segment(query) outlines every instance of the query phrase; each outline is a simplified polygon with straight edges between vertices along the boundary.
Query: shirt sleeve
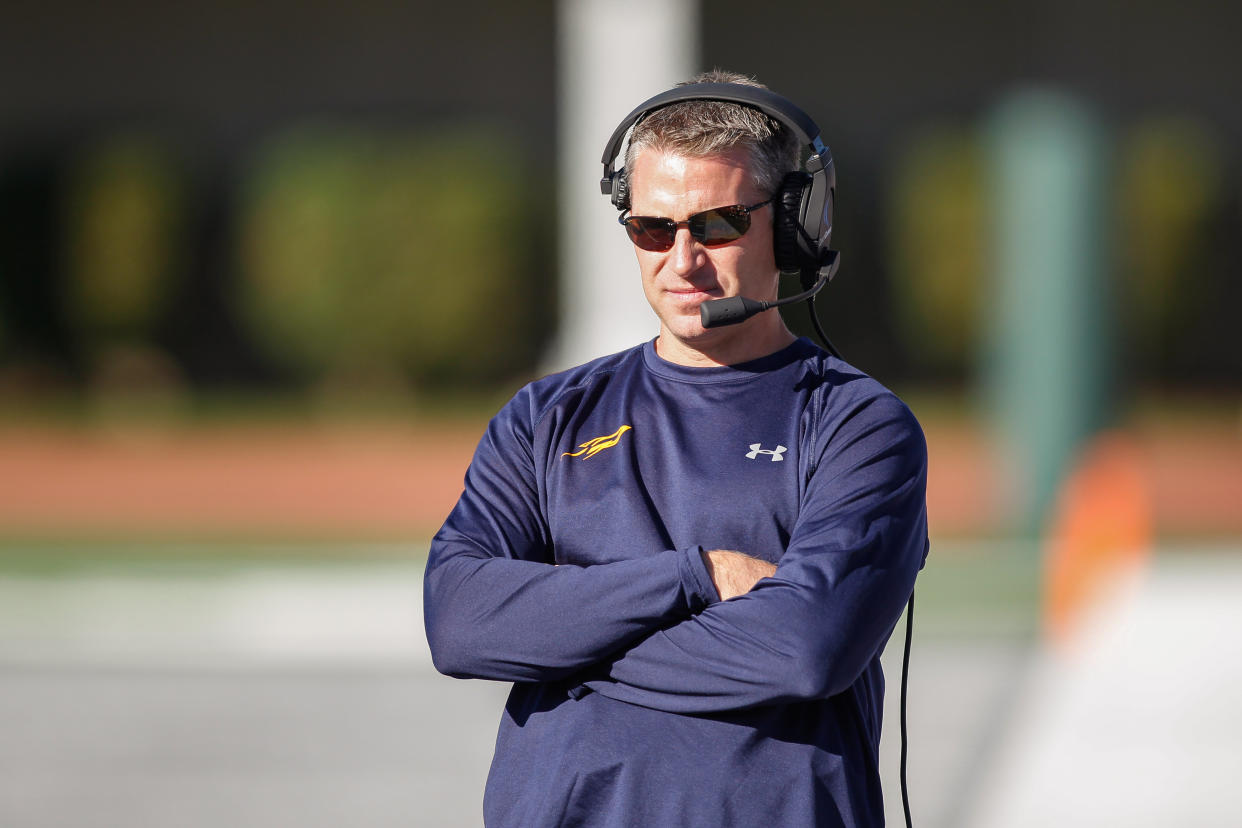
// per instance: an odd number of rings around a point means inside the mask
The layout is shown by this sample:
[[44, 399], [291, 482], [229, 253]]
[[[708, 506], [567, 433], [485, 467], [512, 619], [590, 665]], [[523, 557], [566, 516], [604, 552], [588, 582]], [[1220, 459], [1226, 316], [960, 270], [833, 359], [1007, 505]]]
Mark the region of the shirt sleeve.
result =
[[909, 598], [928, 549], [925, 503], [926, 447], [920, 427], [903, 404], [892, 396], [873, 399], [845, 417], [830, 438], [805, 492], [799, 516], [774, 576], [760, 581], [748, 594], [709, 606], [696, 615], [666, 626], [638, 642], [583, 680], [585, 687], [615, 699], [677, 713], [709, 713], [828, 697], [848, 689], [883, 648]]
[[695, 613], [717, 598], [698, 546], [673, 550], [595, 566], [553, 565], [550, 537], [540, 507], [531, 426], [516, 398], [490, 423], [467, 472], [463, 495], [432, 543], [424, 578], [424, 622], [434, 664], [441, 672], [455, 677], [518, 681], [555, 681], [598, 663], [649, 633]]

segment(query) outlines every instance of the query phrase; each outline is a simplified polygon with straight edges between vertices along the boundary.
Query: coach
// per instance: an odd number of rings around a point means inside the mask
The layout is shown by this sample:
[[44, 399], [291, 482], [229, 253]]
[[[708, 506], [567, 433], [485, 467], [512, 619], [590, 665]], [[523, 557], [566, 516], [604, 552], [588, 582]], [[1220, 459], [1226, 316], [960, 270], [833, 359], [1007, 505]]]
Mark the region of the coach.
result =
[[[484, 817], [490, 826], [874, 826], [885, 821], [877, 765], [884, 685], [879, 659], [928, 552], [925, 507], [926, 452], [921, 429], [907, 408], [879, 383], [788, 330], [777, 312], [757, 312], [735, 325], [704, 327], [700, 305], [727, 297], [774, 302], [786, 261], [826, 255], [834, 187], [824, 192], [826, 147], [803, 172], [797, 124], [765, 102], [776, 97], [743, 76], [713, 71], [682, 86], [729, 92], [723, 99], [680, 99], [636, 116], [623, 167], [607, 182], [635, 248], [643, 292], [660, 322], [656, 339], [527, 385], [493, 418], [467, 472], [464, 493], [433, 543], [425, 575], [425, 622], [434, 662], [447, 675], [514, 682], [502, 719], [484, 799]], [[817, 188], [826, 227], [806, 213], [807, 194]]]

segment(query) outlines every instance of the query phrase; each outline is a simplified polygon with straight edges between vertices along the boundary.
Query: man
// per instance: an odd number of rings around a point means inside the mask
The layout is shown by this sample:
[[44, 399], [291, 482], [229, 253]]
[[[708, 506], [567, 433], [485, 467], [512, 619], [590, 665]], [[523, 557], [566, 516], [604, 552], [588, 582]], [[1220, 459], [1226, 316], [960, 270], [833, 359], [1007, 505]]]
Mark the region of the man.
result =
[[[706, 300], [737, 296], [773, 301], [777, 292], [772, 201], [785, 173], [797, 167], [797, 147], [783, 124], [757, 109], [723, 101], [691, 101], [659, 108], [635, 125], [626, 156], [627, 229], [634, 242], [643, 289], [660, 323], [655, 340], [527, 385], [492, 421], [474, 456], [461, 499], [433, 542], [425, 579], [425, 621], [435, 666], [448, 675], [515, 682], [501, 722], [484, 801], [485, 819], [492, 826], [868, 826], [884, 824], [877, 760], [883, 690], [879, 658], [926, 555], [925, 448], [919, 425], [901, 402], [870, 378], [787, 330], [778, 313], [760, 313], [735, 326], [704, 328], [698, 307]], [[752, 83], [742, 76], [710, 72], [692, 81]]]

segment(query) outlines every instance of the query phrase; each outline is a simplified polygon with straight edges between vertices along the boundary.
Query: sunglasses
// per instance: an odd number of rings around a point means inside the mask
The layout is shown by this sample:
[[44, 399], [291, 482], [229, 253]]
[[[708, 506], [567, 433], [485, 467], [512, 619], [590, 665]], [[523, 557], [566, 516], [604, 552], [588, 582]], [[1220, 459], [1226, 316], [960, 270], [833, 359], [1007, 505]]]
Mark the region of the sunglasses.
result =
[[674, 246], [677, 228], [687, 227], [692, 237], [707, 247], [716, 247], [735, 241], [747, 232], [751, 223], [750, 213], [772, 201], [768, 199], [753, 205], [733, 205], [715, 208], [690, 215], [685, 221], [677, 222], [669, 218], [641, 216], [618, 217], [633, 243], [643, 250], [661, 252], [670, 250]]

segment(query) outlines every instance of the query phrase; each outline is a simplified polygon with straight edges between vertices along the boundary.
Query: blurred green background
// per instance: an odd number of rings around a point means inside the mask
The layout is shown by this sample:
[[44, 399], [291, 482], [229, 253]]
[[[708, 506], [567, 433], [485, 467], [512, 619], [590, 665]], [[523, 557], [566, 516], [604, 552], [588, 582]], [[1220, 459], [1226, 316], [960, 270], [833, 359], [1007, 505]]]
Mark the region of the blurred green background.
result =
[[[189, 394], [294, 392], [340, 384], [424, 393], [531, 377], [556, 323], [556, 21], [554, 3], [476, 4], [370, 3], [358, 10], [277, 2], [253, 9], [238, 5], [129, 3], [106, 12], [83, 3], [55, 2], [10, 13], [0, 34], [0, 390], [8, 400], [165, 387]], [[837, 158], [842, 182], [836, 243], [846, 254], [844, 271], [822, 303], [832, 331], [857, 362], [892, 384], [961, 390], [976, 373], [992, 206], [982, 143], [988, 116], [1012, 89], [1035, 83], [1078, 99], [1101, 124], [1107, 149], [1107, 269], [1128, 390], [1235, 395], [1242, 384], [1242, 350], [1232, 318], [1242, 298], [1238, 86], [1242, 65], [1222, 33], [1237, 29], [1237, 10], [1216, 4], [1055, 3], [1034, 9], [1014, 3], [892, 4], [869, 10], [788, 1], [769, 6], [711, 0], [701, 5], [700, 63], [750, 71], [818, 117]], [[793, 20], [814, 21], [815, 34], [790, 34]]]

